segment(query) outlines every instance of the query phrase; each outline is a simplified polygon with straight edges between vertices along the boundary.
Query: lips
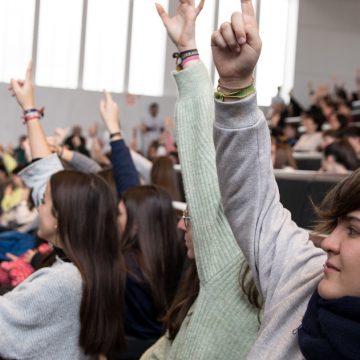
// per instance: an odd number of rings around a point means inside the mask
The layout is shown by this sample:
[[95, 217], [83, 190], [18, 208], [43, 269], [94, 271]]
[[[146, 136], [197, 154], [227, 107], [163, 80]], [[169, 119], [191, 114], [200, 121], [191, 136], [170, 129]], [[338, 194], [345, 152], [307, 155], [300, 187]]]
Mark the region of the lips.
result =
[[335, 266], [329, 261], [328, 260], [325, 264], [325, 269], [330, 270], [332, 270], [340, 272], [340, 269]]

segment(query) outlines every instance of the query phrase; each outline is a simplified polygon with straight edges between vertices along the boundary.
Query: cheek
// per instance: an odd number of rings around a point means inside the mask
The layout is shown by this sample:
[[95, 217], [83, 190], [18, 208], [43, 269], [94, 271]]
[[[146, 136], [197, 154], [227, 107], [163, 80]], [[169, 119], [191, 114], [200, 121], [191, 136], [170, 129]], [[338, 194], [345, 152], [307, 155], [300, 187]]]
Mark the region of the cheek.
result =
[[349, 242], [349, 245], [347, 245], [342, 248], [341, 257], [342, 265], [344, 270], [341, 277], [344, 284], [348, 289], [349, 294], [353, 296], [360, 296], [360, 280], [359, 276], [360, 272], [360, 243], [356, 242], [359, 240], [356, 240]]

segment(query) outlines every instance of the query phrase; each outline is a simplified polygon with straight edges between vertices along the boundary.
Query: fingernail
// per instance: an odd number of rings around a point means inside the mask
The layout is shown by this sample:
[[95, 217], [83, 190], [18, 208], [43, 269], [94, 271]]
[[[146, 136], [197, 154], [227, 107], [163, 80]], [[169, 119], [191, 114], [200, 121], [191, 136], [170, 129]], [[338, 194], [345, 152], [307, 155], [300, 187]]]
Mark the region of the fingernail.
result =
[[238, 43], [241, 45], [242, 45], [246, 42], [246, 38], [245, 37], [241, 37], [238, 39]]
[[240, 53], [241, 52], [241, 48], [239, 47], [237, 47], [236, 50], [237, 53]]

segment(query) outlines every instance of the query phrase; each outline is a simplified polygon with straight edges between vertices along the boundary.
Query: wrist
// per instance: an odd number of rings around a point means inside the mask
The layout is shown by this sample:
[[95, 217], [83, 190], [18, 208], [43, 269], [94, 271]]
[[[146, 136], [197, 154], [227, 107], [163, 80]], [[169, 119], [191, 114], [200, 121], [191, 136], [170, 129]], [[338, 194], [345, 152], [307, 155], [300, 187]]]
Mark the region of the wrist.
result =
[[36, 102], [26, 102], [28, 103], [24, 103], [22, 106], [23, 111], [27, 111], [31, 109], [35, 109], [36, 108], [35, 103]]
[[182, 45], [179, 44], [177, 47], [179, 52], [183, 52], [188, 51], [192, 49], [197, 49], [197, 46], [195, 41], [191, 42], [190, 42], [186, 44]]
[[107, 128], [110, 134], [116, 133], [120, 132], [121, 134], [121, 130], [119, 126], [117, 125], [113, 125], [115, 126], [108, 126]]
[[219, 87], [225, 89], [223, 90], [230, 89], [244, 89], [248, 87], [252, 84], [254, 83], [254, 79], [252, 75], [251, 73], [251, 75], [245, 78], [228, 78], [220, 77], [219, 80]]
[[121, 140], [122, 138], [122, 134], [120, 130], [117, 131], [111, 132], [110, 133], [110, 142], [112, 142], [117, 140]]

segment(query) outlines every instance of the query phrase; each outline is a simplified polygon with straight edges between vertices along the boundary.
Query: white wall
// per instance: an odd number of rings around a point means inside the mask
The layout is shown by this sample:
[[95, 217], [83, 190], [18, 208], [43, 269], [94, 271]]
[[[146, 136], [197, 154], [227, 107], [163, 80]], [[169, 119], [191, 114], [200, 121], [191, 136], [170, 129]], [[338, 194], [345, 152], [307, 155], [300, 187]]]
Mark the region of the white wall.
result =
[[307, 89], [307, 83], [310, 79], [315, 85], [330, 84], [332, 76], [336, 75], [339, 80], [344, 81], [349, 89], [353, 89], [356, 69], [360, 67], [360, 0], [300, 0], [297, 51], [295, 74], [295, 94], [304, 104], [308, 104]]
[[[50, 136], [54, 127], [60, 127], [71, 126], [75, 124], [79, 124], [86, 130], [96, 122], [101, 123], [98, 107], [102, 94], [98, 92], [94, 92], [79, 90], [69, 90], [38, 87], [36, 90], [36, 100], [37, 106], [45, 106], [45, 116], [42, 120], [46, 133]], [[175, 96], [167, 96], [159, 99], [159, 98], [144, 96], [139, 97], [135, 105], [131, 106], [126, 105], [126, 96], [117, 94], [113, 97], [119, 103], [121, 111], [121, 122], [125, 137], [130, 138], [132, 128], [139, 123], [140, 118], [146, 114], [148, 105], [155, 100], [159, 103], [161, 116], [173, 116], [175, 100]], [[1, 123], [0, 128], [0, 143], [5, 145], [9, 143], [13, 143], [17, 141], [18, 137], [26, 131], [21, 119], [22, 114], [20, 108], [17, 104], [15, 99], [11, 97], [7, 89], [8, 85], [4, 84], [0, 84], [0, 119]]]

